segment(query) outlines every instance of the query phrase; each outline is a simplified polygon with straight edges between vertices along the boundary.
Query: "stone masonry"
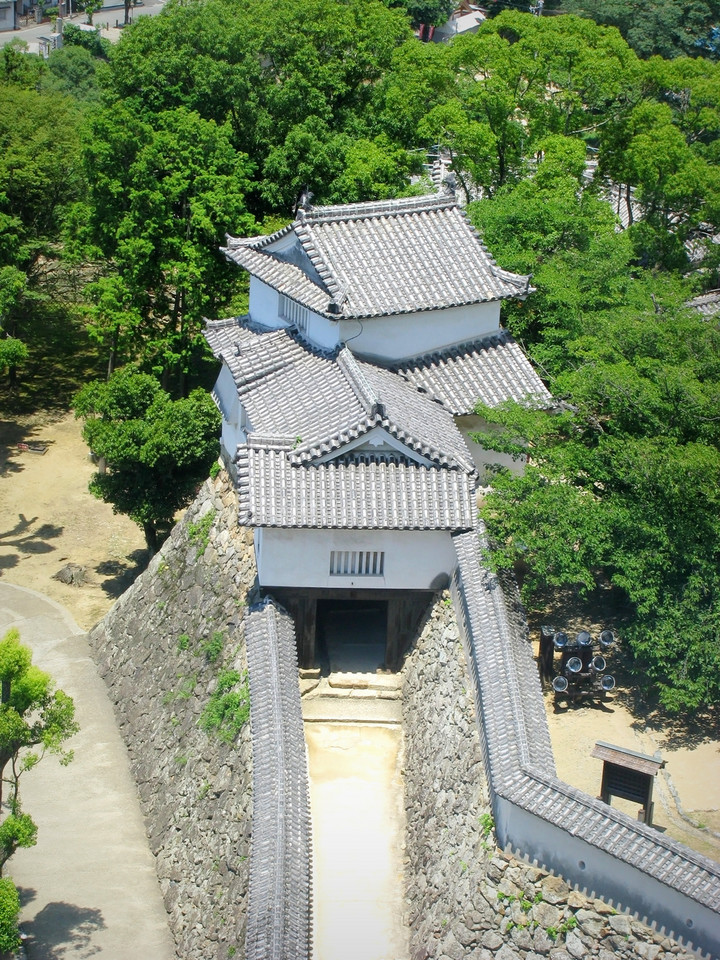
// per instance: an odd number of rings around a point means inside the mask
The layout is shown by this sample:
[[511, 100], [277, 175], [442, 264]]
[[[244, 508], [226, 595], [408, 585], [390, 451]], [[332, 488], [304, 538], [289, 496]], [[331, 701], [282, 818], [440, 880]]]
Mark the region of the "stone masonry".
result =
[[181, 960], [244, 958], [250, 834], [252, 757], [249, 722], [234, 743], [229, 744], [201, 728], [198, 722], [223, 671], [247, 672], [243, 625], [244, 608], [255, 598], [256, 575], [251, 532], [237, 525], [237, 500], [225, 472], [204, 484], [193, 504], [149, 567], [89, 636], [93, 651], [114, 703], [118, 722], [130, 754], [170, 925]]
[[[204, 731], [198, 723], [223, 671], [246, 672], [243, 611], [258, 598], [251, 532], [237, 525], [237, 497], [224, 471], [214, 480], [207, 481], [159, 554], [90, 635], [95, 657], [110, 691], [137, 782], [169, 922], [181, 960], [221, 960], [244, 957], [251, 814], [252, 754], [249, 723], [231, 745]], [[411, 933], [411, 960], [582, 960], [668, 960], [690, 956], [674, 943], [606, 905], [570, 889], [564, 882], [496, 849], [480, 743], [462, 645], [449, 593], [439, 596], [403, 667], [403, 723], [405, 739], [406, 856], [407, 912]]]
[[438, 598], [416, 644], [406, 658], [403, 673], [403, 723], [405, 739], [405, 801], [407, 821], [406, 882], [412, 960], [603, 960], [672, 960], [693, 956], [671, 941], [607, 905], [569, 888], [563, 881], [496, 849], [489, 797], [465, 657], [452, 604], [448, 593]]

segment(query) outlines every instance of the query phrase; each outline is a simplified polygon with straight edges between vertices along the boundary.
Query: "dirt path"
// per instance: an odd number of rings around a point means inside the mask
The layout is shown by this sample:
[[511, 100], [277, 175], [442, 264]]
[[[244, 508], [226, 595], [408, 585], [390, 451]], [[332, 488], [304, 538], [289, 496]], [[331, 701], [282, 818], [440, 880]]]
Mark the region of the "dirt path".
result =
[[408, 931], [402, 921], [404, 911], [402, 857], [405, 826], [400, 768], [402, 735], [400, 726], [309, 723], [304, 726], [308, 750], [314, 843], [314, 953], [316, 960], [403, 960], [409, 957]]
[[[56, 420], [39, 417], [23, 423], [0, 421], [0, 575], [7, 582], [37, 590], [66, 607], [80, 626], [87, 630], [101, 619], [115, 600], [131, 583], [146, 561], [144, 539], [139, 528], [126, 517], [113, 514], [110, 506], [94, 498], [87, 489], [94, 468], [81, 437], [81, 424], [71, 415]], [[82, 586], [63, 583], [53, 578], [68, 562], [85, 568], [87, 580]], [[18, 444], [47, 444], [44, 455], [18, 449]]]

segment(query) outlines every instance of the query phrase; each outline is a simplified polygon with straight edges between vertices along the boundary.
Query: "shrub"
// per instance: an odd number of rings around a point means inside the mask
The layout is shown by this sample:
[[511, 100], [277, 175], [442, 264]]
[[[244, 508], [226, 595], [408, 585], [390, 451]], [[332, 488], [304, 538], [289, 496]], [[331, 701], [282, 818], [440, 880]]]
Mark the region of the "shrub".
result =
[[0, 878], [0, 952], [10, 952], [18, 948], [21, 942], [18, 927], [18, 922], [20, 911], [20, 902], [18, 893], [12, 880], [8, 878]]

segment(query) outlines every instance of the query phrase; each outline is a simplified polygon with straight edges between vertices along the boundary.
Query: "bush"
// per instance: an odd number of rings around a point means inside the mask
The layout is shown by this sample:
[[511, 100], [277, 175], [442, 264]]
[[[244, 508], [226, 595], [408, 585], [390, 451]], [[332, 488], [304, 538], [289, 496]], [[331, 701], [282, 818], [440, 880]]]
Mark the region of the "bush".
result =
[[13, 882], [8, 878], [0, 878], [0, 951], [9, 952], [19, 948], [21, 941], [18, 928], [18, 922], [20, 910], [20, 902], [18, 893]]
[[63, 30], [63, 43], [69, 45], [75, 45], [80, 46], [88, 50], [94, 57], [107, 60], [111, 46], [110, 42], [107, 39], [100, 36], [99, 27], [94, 31], [81, 30], [78, 26], [70, 23], [65, 23]]

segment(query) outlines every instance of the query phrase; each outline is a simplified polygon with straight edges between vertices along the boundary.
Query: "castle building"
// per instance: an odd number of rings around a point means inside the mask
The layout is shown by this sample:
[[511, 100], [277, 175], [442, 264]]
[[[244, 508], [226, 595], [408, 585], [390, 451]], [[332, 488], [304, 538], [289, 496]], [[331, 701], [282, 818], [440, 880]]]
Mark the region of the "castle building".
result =
[[504, 299], [526, 297], [530, 291], [529, 278], [499, 269], [451, 194], [442, 193], [383, 202], [314, 207], [305, 199], [292, 223], [272, 235], [228, 240], [224, 255], [250, 273], [249, 315], [206, 324], [206, 337], [222, 367], [213, 393], [223, 416], [221, 453], [237, 482], [240, 523], [253, 527], [260, 584], [286, 607], [295, 620], [301, 666], [314, 664], [318, 618], [329, 604], [375, 603], [386, 618], [386, 666], [395, 669], [433, 593], [447, 585], [457, 562], [451, 537], [476, 525], [476, 486], [484, 462], [481, 451], [471, 452], [458, 424], [471, 415], [479, 399], [492, 407], [508, 399], [546, 403], [550, 396], [519, 347], [500, 325], [500, 306]]

